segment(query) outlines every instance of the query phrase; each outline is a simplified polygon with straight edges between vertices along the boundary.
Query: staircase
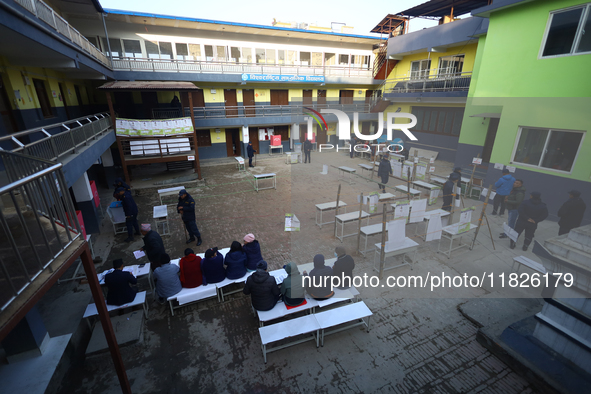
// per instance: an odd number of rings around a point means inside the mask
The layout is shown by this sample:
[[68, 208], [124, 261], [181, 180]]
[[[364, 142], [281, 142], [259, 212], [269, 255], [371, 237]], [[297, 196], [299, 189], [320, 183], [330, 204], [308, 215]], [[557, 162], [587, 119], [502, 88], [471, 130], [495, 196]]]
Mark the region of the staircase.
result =
[[572, 286], [567, 282], [562, 282], [558, 284], [551, 298], [546, 298], [546, 303], [541, 312], [536, 315], [537, 323], [533, 336], [564, 357], [591, 375], [591, 301], [589, 297], [591, 293], [591, 225], [572, 229], [569, 234], [551, 238], [545, 241], [543, 247], [537, 241], [533, 251], [540, 258], [551, 278], [553, 273], [570, 273], [572, 277]]

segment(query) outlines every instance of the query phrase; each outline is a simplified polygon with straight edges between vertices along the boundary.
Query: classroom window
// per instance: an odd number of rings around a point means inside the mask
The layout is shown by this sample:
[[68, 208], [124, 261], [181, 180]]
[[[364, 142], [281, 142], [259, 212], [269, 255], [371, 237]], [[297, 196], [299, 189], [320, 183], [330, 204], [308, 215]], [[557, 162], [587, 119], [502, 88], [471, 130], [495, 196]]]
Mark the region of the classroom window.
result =
[[[122, 56], [121, 40], [117, 38], [109, 38], [109, 43], [113, 58], [114, 57], [118, 57]], [[109, 46], [105, 45], [104, 46], [107, 50], [104, 52], [108, 51], [108, 47]]]
[[160, 58], [159, 48], [156, 42], [149, 41], [145, 41], [146, 52], [148, 57], [149, 58], [153, 58], [157, 59]]
[[411, 64], [410, 79], [424, 79], [429, 77], [429, 75], [431, 64], [431, 60], [425, 60], [415, 61], [414, 60]]
[[198, 44], [188, 44], [188, 48], [190, 60], [201, 60], [201, 46]]
[[285, 51], [283, 50], [277, 50], [277, 54], [278, 64], [285, 64]]
[[183, 43], [176, 43], [175, 46], [176, 54], [176, 58], [181, 60], [185, 60], [188, 59], [189, 54], [187, 44]]
[[417, 125], [412, 129], [415, 131], [458, 136], [460, 132], [464, 110], [463, 108], [447, 107], [413, 107], [411, 113], [417, 117]]
[[349, 55], [345, 55], [341, 54], [339, 56], [339, 65], [343, 66], [347, 66], [349, 63]]
[[224, 46], [217, 46], [216, 49], [216, 56], [218, 61], [225, 61], [226, 59], [226, 47]]
[[255, 48], [256, 63], [264, 63], [265, 61], [265, 51], [266, 50], [257, 48], [256, 50]]
[[276, 53], [275, 49], [267, 49], [266, 52], [266, 63], [269, 64], [275, 64]]
[[171, 59], [173, 58], [172, 45], [170, 42], [159, 42], [160, 58], [163, 59]]
[[464, 55], [458, 55], [454, 56], [448, 56], [439, 58], [439, 66], [438, 75], [441, 76], [459, 73], [461, 73], [463, 69]]
[[576, 158], [584, 134], [583, 132], [562, 130], [521, 127], [519, 131], [514, 155], [512, 161], [537, 167], [553, 169], [561, 171], [570, 172]]
[[310, 52], [300, 52], [300, 64], [303, 65], [310, 65], [310, 59], [311, 61]]
[[563, 55], [571, 55], [577, 53], [582, 53], [591, 52], [591, 2], [583, 6], [554, 12], [551, 12], [548, 20], [545, 39], [542, 45], [542, 56], [545, 57]]
[[230, 60], [238, 63], [241, 57], [240, 48], [238, 47], [231, 47], [230, 50]]
[[336, 57], [334, 53], [325, 53], [324, 57], [325, 61], [325, 65], [330, 66], [335, 65], [336, 59]]
[[99, 49], [99, 47], [98, 42], [96, 37], [89, 37], [85, 36], [86, 39], [98, 49]]
[[312, 55], [312, 65], [315, 66], [322, 66], [322, 61], [323, 61], [321, 52], [313, 52]]
[[214, 46], [208, 45], [204, 45], [205, 56], [207, 61], [212, 61], [214, 56], [213, 47]]
[[141, 46], [139, 40], [129, 40], [123, 39], [124, 56], [126, 57], [141, 58], [142, 56]]
[[251, 48], [244, 48], [243, 46], [242, 51], [243, 61], [248, 63], [252, 63], [253, 61]]
[[294, 65], [297, 60], [297, 52], [288, 50], [287, 53], [287, 55], [286, 64]]

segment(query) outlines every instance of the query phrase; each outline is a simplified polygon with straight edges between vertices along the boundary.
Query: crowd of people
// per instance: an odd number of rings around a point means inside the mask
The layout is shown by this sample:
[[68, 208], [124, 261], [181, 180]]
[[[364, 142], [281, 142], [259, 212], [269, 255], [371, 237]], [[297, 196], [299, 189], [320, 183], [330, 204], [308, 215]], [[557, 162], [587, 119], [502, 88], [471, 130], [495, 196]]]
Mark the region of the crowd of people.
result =
[[[309, 272], [300, 273], [297, 265], [293, 262], [284, 266], [287, 276], [279, 286], [276, 279], [268, 273], [268, 263], [263, 258], [259, 243], [251, 232], [244, 237], [243, 242], [233, 241], [229, 251], [224, 257], [216, 247], [207, 249], [202, 259], [190, 248], [186, 249], [178, 265], [171, 263], [170, 257], [162, 247], [143, 249], [149, 252], [150, 262], [154, 261], [153, 272], [156, 293], [160, 302], [164, 303], [168, 298], [178, 293], [184, 288], [194, 288], [223, 282], [226, 278], [235, 280], [243, 278], [249, 273], [242, 293], [250, 295], [253, 308], [260, 311], [269, 311], [281, 300], [289, 307], [294, 307], [305, 303], [305, 293], [318, 300], [328, 299], [334, 295], [331, 278], [335, 276], [339, 278], [339, 289], [351, 288], [355, 264], [353, 259], [342, 246], [337, 246], [335, 250], [336, 261], [332, 267], [326, 265], [324, 255], [318, 254], [313, 258], [314, 268]], [[131, 273], [123, 271], [123, 259], [118, 259], [113, 262], [113, 271], [105, 276], [105, 282], [108, 287], [107, 303], [111, 305], [123, 305], [135, 299], [136, 289], [130, 286], [136, 284], [137, 280]], [[145, 232], [144, 241], [154, 237], [147, 225], [142, 225], [142, 232]], [[309, 276], [309, 281], [304, 281], [305, 276]], [[159, 243], [150, 241], [152, 246]]]
[[[502, 175], [494, 184], [496, 194], [493, 199], [493, 207], [491, 215], [503, 216], [506, 209], [508, 214], [508, 226], [517, 232], [518, 237], [525, 232], [522, 250], [527, 252], [539, 223], [546, 219], [549, 213], [547, 206], [541, 199], [541, 191], [532, 191], [526, 200], [526, 190], [523, 179], [515, 179], [507, 168], [502, 170]], [[568, 192], [569, 198], [558, 211], [559, 227], [558, 235], [567, 234], [572, 229], [580, 226], [587, 206], [582, 199], [580, 191], [572, 190]], [[456, 192], [461, 189], [461, 168], [457, 167], [449, 176], [442, 189], [443, 197], [443, 210], [451, 211], [454, 194], [456, 199], [460, 200], [460, 193]], [[515, 240], [510, 240], [510, 250], [517, 246]], [[498, 238], [508, 238], [508, 235], [502, 232]]]

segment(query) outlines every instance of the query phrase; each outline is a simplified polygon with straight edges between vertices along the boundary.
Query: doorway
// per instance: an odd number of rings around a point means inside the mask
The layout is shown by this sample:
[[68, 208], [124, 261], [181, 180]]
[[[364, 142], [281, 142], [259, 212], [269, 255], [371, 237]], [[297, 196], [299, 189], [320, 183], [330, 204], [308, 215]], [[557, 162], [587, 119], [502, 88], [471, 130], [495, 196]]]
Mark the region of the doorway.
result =
[[317, 127], [319, 126], [316, 127], [317, 131], [317, 135], [316, 140], [317, 144], [326, 144], [327, 142], [327, 131], [322, 127]]
[[313, 104], [312, 97], [312, 90], [303, 90], [303, 105], [311, 105]]
[[340, 90], [339, 95], [340, 100], [340, 104], [353, 104], [353, 90]]
[[237, 101], [236, 90], [234, 89], [225, 89], [224, 92], [224, 97], [226, 109], [226, 116], [229, 117], [236, 117], [238, 116], [237, 105]]
[[319, 106], [322, 105], [324, 106], [326, 103], [326, 99], [327, 95], [326, 90], [318, 90], [317, 93], [317, 103]]
[[299, 142], [302, 143], [306, 140], [307, 132], [307, 124], [300, 124], [299, 127], [300, 134], [299, 138]]
[[66, 98], [65, 91], [64, 87], [62, 83], [58, 83], [61, 99], [63, 106], [65, 110], [67, 120], [72, 119], [70, 111], [66, 102]]
[[243, 99], [244, 113], [246, 117], [253, 117], [256, 115], [255, 108], [255, 100], [254, 89], [244, 89], [242, 90], [243, 94]]
[[271, 90], [270, 105], [289, 105], [289, 99], [288, 90]]
[[11, 108], [10, 101], [7, 94], [5, 86], [3, 82], [2, 75], [0, 75], [0, 116], [1, 120], [0, 122], [6, 134], [10, 134], [19, 131]]
[[483, 162], [489, 163], [491, 156], [498, 128], [500, 118], [490, 118], [489, 124], [484, 146], [483, 145], [482, 158]]
[[136, 114], [135, 107], [132, 94], [131, 92], [114, 92], [114, 97], [115, 101], [114, 105], [114, 109], [118, 117], [123, 118], [127, 118], [134, 119], [138, 118]]
[[249, 127], [249, 140], [251, 143], [252, 141], [253, 149], [257, 151], [257, 153], [260, 153], [259, 146], [259, 134], [258, 127]]
[[241, 156], [240, 139], [240, 132], [238, 128], [225, 129], [226, 141], [227, 157]]

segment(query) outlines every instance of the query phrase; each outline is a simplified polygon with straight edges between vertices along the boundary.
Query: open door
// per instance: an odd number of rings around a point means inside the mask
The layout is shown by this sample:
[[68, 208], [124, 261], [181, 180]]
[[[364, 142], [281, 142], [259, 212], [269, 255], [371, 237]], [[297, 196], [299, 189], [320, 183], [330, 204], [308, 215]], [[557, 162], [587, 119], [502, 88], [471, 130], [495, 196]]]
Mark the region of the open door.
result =
[[227, 157], [241, 156], [239, 129], [235, 128], [225, 129], [226, 139]]
[[316, 141], [318, 145], [321, 144], [326, 144], [327, 142], [327, 132], [324, 128], [318, 127], [316, 127], [317, 132]]
[[489, 163], [491, 156], [498, 128], [499, 122], [499, 118], [491, 118], [489, 124], [484, 146], [482, 153], [482, 158], [483, 162]]

